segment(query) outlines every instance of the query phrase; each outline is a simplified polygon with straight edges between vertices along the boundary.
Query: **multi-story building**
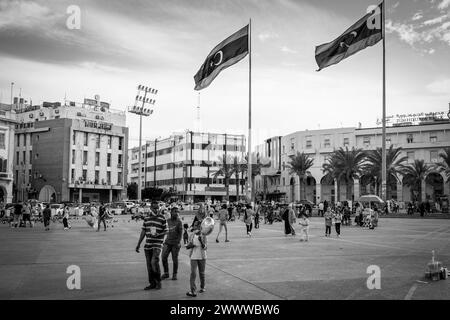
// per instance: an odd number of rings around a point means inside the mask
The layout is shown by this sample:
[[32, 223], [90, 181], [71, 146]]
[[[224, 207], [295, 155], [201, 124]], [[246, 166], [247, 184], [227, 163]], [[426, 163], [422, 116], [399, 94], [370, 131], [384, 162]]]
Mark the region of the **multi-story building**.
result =
[[[290, 202], [300, 200], [299, 177], [289, 171], [290, 158], [298, 152], [303, 152], [314, 160], [314, 165], [310, 170], [305, 182], [305, 199], [317, 203], [325, 200], [333, 202], [346, 199], [347, 191], [345, 182], [341, 181], [339, 195], [337, 194], [338, 186], [337, 181], [329, 181], [323, 172], [323, 165], [329, 156], [335, 149], [344, 148], [360, 148], [364, 150], [374, 150], [381, 147], [382, 141], [382, 128], [341, 128], [324, 130], [302, 131], [294, 133], [281, 137], [277, 137], [266, 140], [265, 144], [258, 147], [256, 151], [262, 156], [272, 158], [272, 168], [263, 169], [261, 176], [257, 177], [255, 187], [258, 195], [267, 199]], [[399, 126], [388, 126], [386, 139], [388, 149], [392, 144], [395, 148], [402, 147], [402, 155], [408, 158], [408, 163], [412, 163], [417, 159], [421, 159], [433, 169], [431, 171], [422, 183], [422, 199], [435, 200], [442, 196], [449, 195], [449, 179], [442, 173], [438, 172], [432, 165], [439, 161], [439, 154], [446, 148], [450, 147], [450, 121], [443, 119], [439, 121], [430, 121], [417, 124], [403, 124]], [[412, 200], [412, 191], [405, 185], [404, 177], [398, 175], [397, 182], [390, 186], [390, 197], [401, 202], [407, 202]], [[351, 200], [357, 199], [360, 195], [376, 193], [375, 187], [363, 176], [358, 179], [354, 180], [351, 189], [353, 195]], [[275, 159], [281, 159], [277, 163]]]
[[14, 136], [16, 120], [14, 111], [11, 110], [11, 105], [0, 104], [0, 203], [8, 203], [12, 202], [13, 196], [13, 170], [14, 148]]
[[[223, 200], [226, 196], [225, 180], [223, 176], [214, 177], [214, 173], [219, 169], [224, 156], [229, 164], [236, 156], [241, 162], [245, 155], [245, 136], [241, 135], [202, 133], [188, 131], [181, 134], [176, 134], [164, 139], [146, 142], [142, 149], [142, 170], [141, 175], [142, 187], [155, 187], [174, 191], [180, 199], [188, 201]], [[139, 147], [130, 150], [129, 155], [129, 182], [138, 183], [138, 157]], [[244, 183], [241, 179], [237, 179], [234, 175], [229, 182], [229, 192], [230, 200], [237, 199], [237, 193], [242, 194]]]
[[76, 202], [94, 202], [98, 201], [109, 202], [118, 200], [126, 197], [125, 183], [127, 179], [127, 167], [128, 131], [125, 112], [111, 110], [109, 104], [100, 101], [98, 95], [95, 100], [85, 99], [84, 103], [67, 102], [63, 104], [59, 103], [44, 103], [40, 106], [22, 106], [16, 109], [17, 118], [14, 169], [17, 201], [32, 199], [49, 202], [71, 201]]

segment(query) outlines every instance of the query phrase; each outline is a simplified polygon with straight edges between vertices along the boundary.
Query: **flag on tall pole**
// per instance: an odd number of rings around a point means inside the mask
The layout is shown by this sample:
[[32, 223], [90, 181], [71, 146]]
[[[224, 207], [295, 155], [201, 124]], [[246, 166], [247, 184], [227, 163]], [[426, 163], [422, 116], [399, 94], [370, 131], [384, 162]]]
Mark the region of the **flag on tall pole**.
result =
[[343, 33], [343, 34], [336, 39], [328, 43], [316, 47], [315, 55], [316, 61], [319, 67], [319, 71], [325, 68], [338, 63], [345, 59], [370, 46], [377, 44], [383, 38], [382, 21], [384, 2], [377, 6], [370, 7], [367, 14]]
[[210, 52], [202, 66], [194, 77], [195, 83], [195, 90], [199, 91], [208, 87], [220, 72], [242, 60], [247, 55], [249, 51], [248, 45], [249, 41], [248, 39], [249, 35], [249, 27], [248, 25], [243, 28], [220, 43]]
[[367, 10], [367, 14], [347, 30], [339, 37], [333, 41], [316, 47], [316, 61], [319, 67], [318, 71], [335, 64], [368, 47], [376, 44], [382, 40], [383, 59], [382, 98], [382, 168], [381, 172], [382, 178], [382, 186], [381, 197], [385, 202], [387, 199], [387, 186], [386, 135], [386, 48], [385, 29], [386, 7], [386, 0], [377, 6], [372, 6]]

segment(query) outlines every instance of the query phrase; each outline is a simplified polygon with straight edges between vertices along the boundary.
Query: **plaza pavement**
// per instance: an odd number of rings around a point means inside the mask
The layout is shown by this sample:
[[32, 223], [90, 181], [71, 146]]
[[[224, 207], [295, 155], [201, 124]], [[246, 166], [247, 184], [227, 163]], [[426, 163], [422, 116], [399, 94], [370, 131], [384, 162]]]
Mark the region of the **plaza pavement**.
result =
[[[436, 250], [437, 259], [450, 268], [450, 220], [432, 219], [381, 219], [377, 230], [371, 230], [354, 227], [342, 227], [342, 237], [337, 239], [333, 228], [332, 238], [324, 238], [324, 224], [322, 218], [313, 218], [310, 231], [311, 237], [308, 243], [299, 243], [299, 237], [284, 237], [281, 222], [270, 225], [261, 224], [260, 229], [254, 230], [252, 239], [245, 235], [245, 225], [240, 221], [228, 223], [230, 243], [225, 243], [223, 233], [219, 243], [214, 242], [218, 227], [209, 238], [208, 255], [206, 271], [206, 292], [194, 299], [237, 300], [294, 299], [450, 299], [450, 280], [431, 282], [423, 278], [426, 267], [431, 258], [431, 250]], [[178, 281], [164, 280], [162, 291], [143, 291], [148, 282], [143, 248], [139, 254], [134, 251], [139, 235], [142, 222], [129, 221], [129, 216], [119, 216], [117, 222], [105, 232], [96, 232], [82, 220], [72, 221], [72, 230], [64, 231], [60, 223], [52, 224], [50, 232], [45, 232], [41, 223], [32, 228], [11, 229], [6, 225], [0, 225], [0, 299], [192, 299], [185, 295], [189, 285], [189, 260], [185, 248], [181, 248]], [[74, 264], [81, 268], [81, 290], [67, 290], [67, 267]], [[367, 269], [371, 264], [381, 267], [381, 290], [369, 290], [366, 285], [368, 276]], [[183, 216], [184, 222], [192, 222], [192, 216]]]

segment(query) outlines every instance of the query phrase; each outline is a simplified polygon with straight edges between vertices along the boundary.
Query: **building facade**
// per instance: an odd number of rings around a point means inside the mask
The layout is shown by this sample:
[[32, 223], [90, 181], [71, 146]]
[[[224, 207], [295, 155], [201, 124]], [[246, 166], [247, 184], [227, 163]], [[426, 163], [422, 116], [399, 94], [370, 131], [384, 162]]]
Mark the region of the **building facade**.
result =
[[[142, 188], [150, 188], [154, 187], [173, 191], [179, 199], [187, 201], [223, 200], [226, 196], [225, 180], [223, 176], [214, 177], [214, 173], [219, 169], [224, 156], [228, 164], [236, 157], [241, 161], [245, 155], [245, 136], [241, 135], [203, 133], [188, 131], [181, 134], [176, 134], [164, 139], [146, 142], [142, 149], [142, 170], [141, 174]], [[139, 147], [129, 150], [129, 183], [138, 183], [138, 157]], [[243, 192], [243, 181], [233, 176], [229, 182], [229, 192], [230, 200], [235, 200]]]
[[15, 180], [15, 198], [19, 201], [24, 201], [30, 199], [38, 199], [45, 202], [111, 202], [126, 198], [127, 165], [128, 131], [125, 112], [111, 110], [108, 104], [101, 102], [97, 96], [96, 100], [87, 99], [82, 103], [45, 103], [41, 106], [22, 106], [16, 110], [17, 121], [16, 132], [14, 170]]
[[[280, 163], [272, 162], [272, 167], [262, 171], [262, 175], [257, 177], [255, 184], [257, 194], [268, 199], [289, 202], [303, 200], [308, 200], [315, 203], [326, 200], [331, 202], [356, 199], [365, 194], [375, 194], [375, 187], [363, 176], [353, 181], [351, 186], [352, 198], [347, 200], [346, 182], [341, 181], [338, 194], [338, 181], [328, 181], [323, 172], [323, 165], [334, 150], [341, 148], [360, 148], [364, 150], [375, 150], [382, 147], [382, 128], [340, 128], [324, 130], [301, 131], [282, 137], [276, 137], [266, 140], [264, 145], [259, 146], [257, 150], [262, 156], [281, 159]], [[435, 163], [440, 162], [439, 155], [444, 149], [450, 147], [450, 121], [437, 121], [423, 124], [396, 126], [387, 127], [387, 133], [386, 140], [388, 149], [392, 144], [395, 148], [402, 148], [402, 155], [408, 158], [408, 163], [412, 163], [416, 160], [423, 160], [433, 169], [423, 182], [421, 198], [435, 201], [440, 197], [449, 195], [449, 182], [447, 177], [432, 167]], [[303, 152], [314, 160], [314, 164], [310, 171], [305, 183], [305, 191], [306, 199], [300, 199], [299, 177], [289, 172], [290, 157], [299, 152]], [[407, 202], [413, 200], [413, 194], [402, 176], [398, 176], [395, 184], [390, 186], [391, 198], [401, 202]]]
[[0, 203], [11, 203], [13, 199], [13, 170], [14, 148], [14, 137], [16, 120], [15, 119], [15, 114], [10, 105], [0, 104]]

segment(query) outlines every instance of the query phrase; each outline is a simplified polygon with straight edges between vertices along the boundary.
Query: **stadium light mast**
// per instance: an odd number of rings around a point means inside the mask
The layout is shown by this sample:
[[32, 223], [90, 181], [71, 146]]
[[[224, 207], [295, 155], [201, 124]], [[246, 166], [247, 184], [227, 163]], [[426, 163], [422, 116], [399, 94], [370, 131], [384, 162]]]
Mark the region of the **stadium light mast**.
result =
[[151, 95], [156, 96], [158, 92], [156, 89], [141, 85], [138, 85], [138, 92], [136, 96], [134, 106], [128, 108], [128, 112], [139, 115], [140, 126], [139, 127], [139, 150], [138, 159], [139, 163], [138, 168], [138, 201], [142, 200], [142, 116], [149, 117], [153, 112], [152, 106], [154, 106], [157, 100], [147, 97]]

